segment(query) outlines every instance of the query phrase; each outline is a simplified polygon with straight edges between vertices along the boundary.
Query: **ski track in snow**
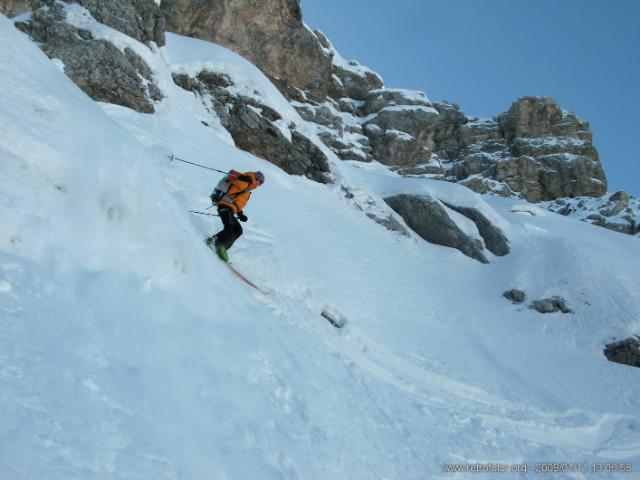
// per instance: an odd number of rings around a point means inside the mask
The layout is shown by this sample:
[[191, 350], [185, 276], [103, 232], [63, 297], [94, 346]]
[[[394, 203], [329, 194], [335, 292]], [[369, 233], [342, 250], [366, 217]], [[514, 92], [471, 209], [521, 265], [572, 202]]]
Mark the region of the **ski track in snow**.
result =
[[374, 378], [419, 400], [425, 408], [450, 409], [455, 411], [458, 420], [470, 421], [480, 419], [485, 429], [501, 429], [529, 441], [564, 449], [580, 451], [600, 457], [619, 460], [637, 457], [640, 453], [640, 423], [637, 418], [628, 415], [596, 414], [585, 411], [575, 410], [559, 414], [550, 414], [525, 406], [503, 401], [481, 390], [418, 367], [409, 361], [387, 350], [372, 338], [350, 324], [336, 335], [332, 335], [331, 328], [323, 328], [322, 322], [312, 309], [301, 315], [299, 297], [284, 298], [280, 296], [277, 301], [272, 301], [271, 306], [286, 319], [298, 319], [292, 324], [310, 331], [315, 336], [322, 337], [327, 348], [342, 357], [344, 361], [358, 367], [360, 373]]

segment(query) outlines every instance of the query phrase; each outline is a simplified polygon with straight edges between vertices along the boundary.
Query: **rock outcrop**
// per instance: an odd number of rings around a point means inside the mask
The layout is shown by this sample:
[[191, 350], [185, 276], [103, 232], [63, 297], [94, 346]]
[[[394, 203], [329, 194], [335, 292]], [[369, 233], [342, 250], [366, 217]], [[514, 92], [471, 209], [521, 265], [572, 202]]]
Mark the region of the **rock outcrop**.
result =
[[154, 42], [160, 47], [165, 44], [165, 19], [157, 3], [153, 0], [74, 0], [74, 3], [78, 3], [87, 9], [97, 21], [117, 30], [143, 43]]
[[636, 336], [627, 339], [607, 344], [604, 349], [604, 354], [608, 360], [613, 362], [640, 368], [640, 337]]
[[286, 90], [289, 85], [304, 90], [312, 99], [323, 101], [330, 87], [332, 71], [332, 62], [314, 33], [303, 25], [299, 0], [229, 0], [214, 2], [203, 0], [164, 0], [161, 5], [167, 21], [167, 29], [177, 33], [218, 43], [247, 58], [269, 76], [284, 81], [280, 88]]
[[444, 103], [433, 105], [440, 113], [434, 139], [434, 150], [445, 164], [449, 174], [449, 180], [457, 181], [480, 193], [492, 192], [505, 196], [520, 196], [531, 202], [551, 200], [562, 197], [600, 196], [606, 192], [607, 184], [597, 151], [591, 142], [592, 135], [588, 125], [571, 112], [563, 111], [552, 99], [545, 97], [524, 97], [514, 102], [508, 111], [493, 119], [478, 119], [465, 117], [454, 104]]
[[574, 199], [564, 198], [557, 199], [552, 202], [547, 202], [542, 205], [549, 210], [559, 214], [576, 218], [580, 220], [618, 232], [633, 235], [640, 236], [640, 198], [629, 195], [622, 190], [611, 195], [598, 198], [579, 197]]
[[7, 16], [11, 17], [44, 7], [51, 7], [58, 2], [62, 2], [78, 4], [87, 9], [97, 21], [121, 32], [143, 43], [153, 42], [162, 47], [165, 43], [165, 20], [157, 3], [153, 0], [22, 0], [0, 0], [0, 11]]
[[[162, 93], [153, 82], [153, 75], [145, 61], [130, 48], [120, 50], [108, 41], [94, 38], [89, 30], [76, 27], [67, 22], [67, 9], [71, 7], [61, 2], [54, 2], [32, 12], [28, 19], [16, 23], [16, 27], [28, 34], [50, 58], [60, 59], [64, 66], [64, 72], [88, 95], [95, 100], [122, 105], [144, 113], [152, 113], [154, 109], [153, 102], [162, 99]], [[113, 5], [108, 2], [100, 5], [100, 9], [106, 9], [105, 5]], [[130, 29], [142, 34], [143, 30], [132, 27]], [[149, 35], [157, 35], [151, 31]]]
[[198, 95], [204, 104], [212, 106], [222, 125], [228, 130], [237, 146], [277, 165], [289, 174], [304, 175], [313, 180], [324, 183], [328, 181], [329, 165], [326, 156], [310, 139], [295, 130], [295, 125], [283, 125], [281, 114], [252, 98], [231, 93], [233, 84], [228, 76], [214, 72], [202, 71], [195, 77], [184, 74], [173, 74], [174, 82], [182, 88]]
[[337, 108], [337, 103], [330, 99], [321, 105], [307, 101], [303, 103], [296, 102], [292, 103], [303, 119], [316, 124], [319, 137], [340, 159], [368, 162], [373, 160], [372, 149], [369, 139], [364, 133], [361, 125], [355, 122], [351, 116], [340, 112]]
[[511, 289], [503, 293], [503, 297], [511, 301], [515, 304], [520, 304], [524, 302], [526, 297], [524, 291], [517, 289]]
[[454, 248], [466, 255], [482, 263], [489, 263], [486, 257], [482, 252], [482, 246], [467, 234], [452, 220], [442, 204], [437, 200], [422, 196], [401, 194], [384, 199], [388, 205], [401, 216], [407, 225], [421, 237], [428, 242], [439, 245]]
[[[288, 98], [304, 120], [314, 123], [318, 138], [341, 159], [368, 162], [376, 160], [402, 175], [430, 177], [458, 182], [479, 193], [490, 193], [546, 203], [548, 209], [625, 233], [640, 234], [637, 199], [622, 196], [600, 201], [596, 210], [590, 200], [606, 193], [606, 180], [588, 124], [547, 97], [524, 97], [515, 101], [509, 110], [491, 119], [468, 118], [455, 103], [443, 102], [433, 103], [421, 92], [384, 88], [381, 76], [355, 61], [344, 60], [322, 32], [309, 30], [303, 23], [299, 0], [163, 0], [160, 8], [154, 0], [77, 0], [64, 3], [57, 0], [0, 0], [1, 11], [12, 16], [34, 7], [34, 13], [16, 25], [37, 41], [48, 56], [61, 60], [66, 74], [92, 98], [150, 113], [162, 95], [146, 62], [130, 48], [121, 49], [66, 20], [66, 13], [71, 3], [83, 6], [94, 19], [144, 43], [165, 44], [164, 29], [215, 42], [234, 50], [256, 64]], [[292, 125], [285, 125], [279, 114], [257, 100], [231, 94], [223, 78], [212, 72], [201, 72], [195, 77], [174, 77], [179, 84], [206, 100], [238, 146], [280, 166], [289, 173], [298, 174], [323, 182], [329, 179], [329, 162], [322, 150]], [[496, 255], [508, 253], [508, 242], [472, 211], [439, 204], [465, 216], [475, 223], [487, 249]], [[433, 220], [444, 219], [437, 207], [428, 207]], [[382, 216], [394, 228], [392, 217]]]
[[31, 11], [31, 0], [0, 0], [0, 13], [1, 13], [10, 18], [17, 16], [23, 13]]
[[562, 313], [572, 313], [572, 311], [566, 304], [566, 300], [563, 298], [558, 296], [554, 296], [550, 298], [545, 298], [533, 301], [530, 308], [534, 309], [540, 313], [554, 313], [559, 311]]
[[326, 56], [331, 59], [331, 82], [329, 88], [328, 95], [334, 99], [338, 100], [342, 98], [347, 98], [359, 100], [365, 100], [370, 91], [383, 87], [383, 82], [380, 76], [376, 73], [354, 60], [347, 61], [343, 59], [324, 34], [320, 30], [315, 30], [314, 33], [320, 44]]
[[429, 176], [459, 182], [478, 192], [520, 197], [532, 202], [548, 201], [564, 197], [599, 196], [606, 192], [606, 181], [588, 124], [572, 113], [562, 110], [554, 100], [544, 97], [525, 97], [515, 101], [509, 110], [493, 119], [467, 118], [457, 105], [444, 102], [433, 104], [420, 92], [384, 88], [379, 75], [355, 61], [345, 61], [322, 32], [309, 30], [302, 24], [299, 0], [269, 0], [262, 2], [247, 0], [227, 0], [223, 2], [207, 2], [203, 0], [169, 0], [162, 3], [169, 29], [181, 33], [217, 42], [241, 54], [257, 64], [292, 102], [304, 119], [317, 124], [321, 140], [343, 160], [378, 161], [405, 175]]
[[491, 223], [488, 218], [475, 208], [457, 206], [449, 203], [445, 203], [446, 206], [470, 219], [475, 223], [487, 249], [495, 255], [500, 256], [504, 256], [510, 252], [509, 242], [503, 231]]
[[[304, 119], [320, 125], [320, 137], [342, 160], [370, 161], [375, 159], [396, 169], [412, 169], [417, 166], [426, 167], [431, 161], [432, 129], [438, 114], [423, 93], [403, 90], [377, 88], [362, 96], [364, 100], [343, 97], [337, 100], [330, 97], [323, 103], [293, 101], [293, 105]], [[432, 172], [440, 175], [443, 170], [439, 167]], [[424, 167], [419, 173], [425, 174]]]

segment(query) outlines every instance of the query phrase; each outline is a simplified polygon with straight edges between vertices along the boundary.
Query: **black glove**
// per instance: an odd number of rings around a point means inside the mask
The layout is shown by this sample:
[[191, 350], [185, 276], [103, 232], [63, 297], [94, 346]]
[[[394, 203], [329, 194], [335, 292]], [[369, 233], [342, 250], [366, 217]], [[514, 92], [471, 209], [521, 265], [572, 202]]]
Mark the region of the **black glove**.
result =
[[240, 212], [238, 212], [237, 216], [240, 221], [245, 222], [249, 219], [248, 218], [242, 211]]

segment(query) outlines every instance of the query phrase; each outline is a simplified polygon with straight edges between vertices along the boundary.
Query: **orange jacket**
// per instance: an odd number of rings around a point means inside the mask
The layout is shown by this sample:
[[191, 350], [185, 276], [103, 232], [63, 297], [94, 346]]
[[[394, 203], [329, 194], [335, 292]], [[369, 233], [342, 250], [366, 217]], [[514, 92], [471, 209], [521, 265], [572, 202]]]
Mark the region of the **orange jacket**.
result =
[[261, 184], [256, 180], [255, 172], [246, 172], [242, 173], [234, 170], [230, 170], [228, 178], [230, 179], [231, 186], [222, 200], [218, 201], [218, 205], [229, 206], [235, 214], [243, 210], [251, 195], [251, 191], [258, 187]]

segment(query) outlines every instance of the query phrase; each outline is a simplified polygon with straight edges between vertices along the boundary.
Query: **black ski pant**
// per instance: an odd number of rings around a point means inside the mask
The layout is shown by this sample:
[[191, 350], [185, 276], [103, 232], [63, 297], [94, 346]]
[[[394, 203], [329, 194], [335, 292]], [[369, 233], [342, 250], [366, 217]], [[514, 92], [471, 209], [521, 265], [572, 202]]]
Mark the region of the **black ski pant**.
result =
[[222, 230], [215, 235], [216, 240], [215, 242], [216, 246], [220, 245], [224, 246], [226, 250], [230, 249], [233, 244], [242, 234], [243, 230], [239, 222], [231, 208], [224, 206], [220, 206], [217, 210], [224, 226], [223, 230]]

